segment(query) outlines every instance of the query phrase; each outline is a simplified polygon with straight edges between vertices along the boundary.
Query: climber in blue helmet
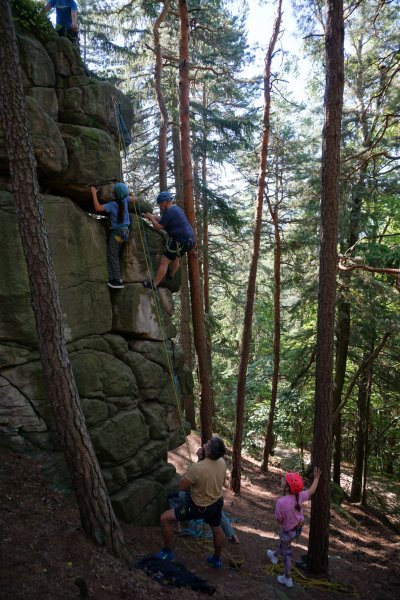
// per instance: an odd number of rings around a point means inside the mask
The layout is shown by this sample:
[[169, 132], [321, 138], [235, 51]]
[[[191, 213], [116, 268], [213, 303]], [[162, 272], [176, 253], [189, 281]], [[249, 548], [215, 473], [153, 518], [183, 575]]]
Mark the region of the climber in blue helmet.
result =
[[129, 200], [134, 200], [134, 195], [130, 195], [127, 185], [121, 182], [114, 184], [114, 198], [104, 204], [100, 204], [97, 197], [97, 190], [92, 185], [91, 190], [94, 208], [96, 212], [106, 212], [109, 218], [111, 225], [111, 230], [108, 241], [107, 254], [107, 259], [109, 275], [108, 287], [118, 289], [124, 288], [124, 284], [122, 280], [119, 256], [123, 246], [129, 239], [129, 230], [130, 220], [128, 208], [128, 204]]
[[156, 289], [167, 274], [169, 268], [169, 276], [172, 280], [179, 268], [179, 258], [193, 249], [195, 245], [195, 238], [193, 230], [183, 210], [172, 202], [172, 194], [168, 191], [161, 191], [156, 198], [161, 211], [160, 217], [151, 213], [145, 213], [141, 216], [151, 222], [154, 227], [157, 231], [165, 230], [169, 236], [164, 254], [161, 258], [159, 267], [153, 281], [147, 281], [143, 282], [144, 287]]

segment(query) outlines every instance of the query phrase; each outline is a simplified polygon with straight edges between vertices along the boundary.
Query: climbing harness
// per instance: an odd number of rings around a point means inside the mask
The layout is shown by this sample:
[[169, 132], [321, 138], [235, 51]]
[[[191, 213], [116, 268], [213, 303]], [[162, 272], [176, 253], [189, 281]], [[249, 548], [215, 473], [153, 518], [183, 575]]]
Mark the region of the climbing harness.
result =
[[[178, 378], [174, 370], [173, 365], [167, 343], [162, 307], [158, 290], [151, 286], [157, 317], [162, 334], [162, 339], [170, 377], [174, 393], [176, 405], [178, 411], [181, 431], [185, 438], [185, 441], [188, 451], [189, 462], [192, 463], [190, 445], [187, 439], [184, 424], [183, 414], [178, 393]], [[150, 276], [150, 281], [154, 280], [154, 272], [149, 258], [150, 252], [145, 228], [142, 216], [140, 201], [135, 206], [135, 211], [138, 228], [146, 265], [146, 269]], [[120, 149], [122, 145], [125, 162], [127, 158], [127, 145], [125, 141], [128, 130], [125, 124], [117, 102], [113, 97], [113, 104], [118, 131], [118, 135], [120, 142]], [[174, 356], [174, 349], [172, 341], [172, 353]]]

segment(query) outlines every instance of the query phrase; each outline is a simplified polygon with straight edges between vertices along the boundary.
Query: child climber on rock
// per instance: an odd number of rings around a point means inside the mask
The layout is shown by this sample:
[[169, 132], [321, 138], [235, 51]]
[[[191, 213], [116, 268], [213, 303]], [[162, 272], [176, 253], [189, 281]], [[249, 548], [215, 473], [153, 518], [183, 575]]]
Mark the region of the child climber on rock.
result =
[[92, 195], [94, 208], [96, 212], [106, 212], [110, 220], [111, 226], [111, 232], [108, 240], [107, 255], [109, 278], [108, 287], [116, 289], [123, 289], [124, 285], [122, 280], [119, 256], [123, 246], [129, 239], [129, 230], [130, 220], [128, 208], [128, 204], [130, 197], [128, 187], [123, 183], [119, 182], [114, 185], [114, 193], [115, 199], [104, 204], [100, 204], [97, 197], [97, 191], [95, 187], [90, 188]]
[[291, 545], [292, 541], [300, 536], [304, 522], [304, 515], [302, 505], [303, 502], [309, 500], [316, 490], [318, 485], [321, 474], [321, 470], [315, 466], [313, 473], [315, 477], [309, 490], [303, 490], [304, 483], [300, 475], [292, 472], [286, 473], [282, 482], [284, 487], [284, 495], [277, 500], [275, 511], [276, 518], [280, 527], [279, 543], [275, 551], [267, 550], [267, 556], [273, 564], [277, 564], [279, 555], [283, 557], [284, 570], [284, 574], [277, 577], [279, 583], [288, 587], [294, 587], [291, 576]]

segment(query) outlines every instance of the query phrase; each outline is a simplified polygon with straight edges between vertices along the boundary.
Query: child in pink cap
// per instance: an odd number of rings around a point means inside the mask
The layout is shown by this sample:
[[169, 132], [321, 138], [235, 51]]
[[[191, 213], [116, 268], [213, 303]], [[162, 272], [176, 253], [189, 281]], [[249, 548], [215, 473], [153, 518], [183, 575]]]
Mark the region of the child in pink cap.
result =
[[292, 579], [290, 575], [291, 571], [291, 546], [292, 540], [296, 539], [300, 536], [304, 522], [304, 515], [302, 507], [302, 502], [309, 500], [316, 490], [319, 482], [321, 471], [318, 467], [315, 467], [313, 472], [314, 476], [313, 482], [309, 490], [303, 490], [304, 486], [304, 482], [299, 474], [292, 472], [286, 473], [283, 481], [284, 489], [284, 495], [277, 500], [275, 511], [275, 515], [280, 527], [280, 539], [276, 551], [267, 550], [267, 556], [273, 564], [277, 564], [279, 555], [283, 556], [284, 570], [284, 574], [277, 577], [279, 583], [288, 587], [293, 587]]

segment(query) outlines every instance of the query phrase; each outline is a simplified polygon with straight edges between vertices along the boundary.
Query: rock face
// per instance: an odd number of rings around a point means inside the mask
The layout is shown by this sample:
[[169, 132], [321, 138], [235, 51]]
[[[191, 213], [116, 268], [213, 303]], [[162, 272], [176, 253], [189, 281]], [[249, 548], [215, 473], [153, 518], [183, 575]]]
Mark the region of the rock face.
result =
[[[131, 128], [133, 116], [129, 100], [108, 82], [100, 82], [88, 76], [73, 45], [66, 39], [60, 38], [44, 46], [32, 35], [24, 34], [18, 37], [22, 73], [51, 252], [56, 271], [68, 348], [88, 429], [117, 515], [126, 522], [154, 524], [165, 505], [166, 495], [176, 483], [175, 469], [165, 461], [166, 452], [184, 442], [185, 431], [179, 415], [184, 395], [191, 393], [192, 379], [185, 367], [181, 350], [174, 345], [173, 302], [170, 289], [160, 289], [157, 306], [153, 294], [140, 284], [148, 275], [142, 240], [144, 235], [154, 269], [164, 249], [165, 240], [137, 215], [132, 214], [131, 236], [122, 253], [123, 276], [126, 283], [124, 290], [110, 290], [107, 285], [106, 244], [107, 237], [106, 220], [84, 212], [89, 206], [88, 184], [119, 180], [121, 167], [114, 109], [117, 100], [126, 125]], [[0, 232], [2, 243], [2, 267], [0, 281], [0, 444], [21, 452], [46, 452], [50, 458], [46, 470], [50, 479], [62, 489], [69, 486], [69, 478], [58, 441], [54, 419], [43, 376], [31, 303], [28, 276], [19, 233], [2, 126], [0, 121]]]

